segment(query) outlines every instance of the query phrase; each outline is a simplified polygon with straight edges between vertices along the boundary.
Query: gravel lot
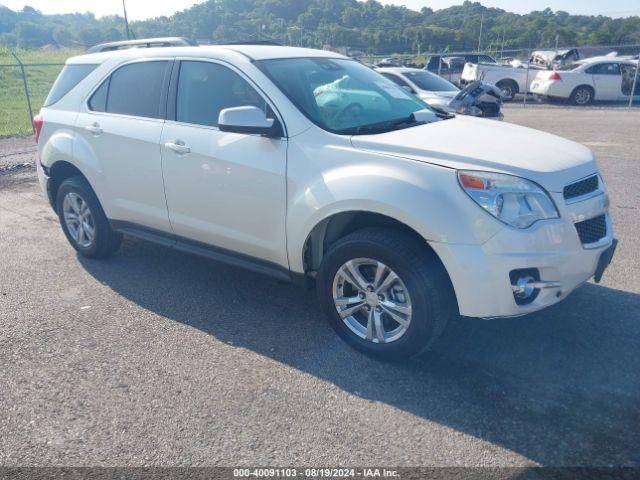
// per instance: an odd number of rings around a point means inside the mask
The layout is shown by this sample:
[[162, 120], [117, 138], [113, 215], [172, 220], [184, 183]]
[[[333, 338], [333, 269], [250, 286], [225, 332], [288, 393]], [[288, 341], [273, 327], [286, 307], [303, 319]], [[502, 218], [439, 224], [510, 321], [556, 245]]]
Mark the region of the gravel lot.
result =
[[[587, 284], [547, 311], [516, 319], [487, 321], [460, 319], [452, 323], [434, 350], [421, 359], [396, 365], [370, 359], [346, 347], [326, 324], [312, 292], [142, 242], [128, 240], [118, 254], [106, 263], [78, 258], [67, 243], [28, 166], [8, 171], [7, 165], [33, 162], [33, 153], [5, 155], [34, 147], [29, 139], [0, 141], [0, 222], [0, 465], [139, 466], [143, 465], [310, 466], [362, 465], [422, 466], [640, 466], [640, 178], [640, 111], [536, 107], [524, 109], [514, 104], [505, 108], [505, 120], [545, 130], [585, 143], [596, 152], [611, 194], [612, 211], [620, 243], [617, 255], [600, 285]], [[544, 155], [544, 145], [523, 145]]]

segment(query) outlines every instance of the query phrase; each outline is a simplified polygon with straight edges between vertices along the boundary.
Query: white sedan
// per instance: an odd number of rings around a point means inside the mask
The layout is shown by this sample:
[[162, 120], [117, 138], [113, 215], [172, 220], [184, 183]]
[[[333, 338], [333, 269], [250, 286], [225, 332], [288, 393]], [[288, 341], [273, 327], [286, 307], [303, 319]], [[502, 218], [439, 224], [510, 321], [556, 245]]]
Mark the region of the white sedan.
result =
[[376, 71], [389, 79], [406, 90], [415, 94], [430, 105], [446, 110], [448, 110], [450, 102], [456, 97], [460, 90], [457, 86], [445, 79], [437, 75], [424, 70], [412, 68], [398, 67], [393, 68], [377, 68]]
[[393, 68], [377, 68], [376, 71], [401, 87], [406, 91], [415, 95], [428, 104], [441, 110], [474, 116], [496, 119], [502, 119], [501, 109], [502, 103], [502, 97], [500, 91], [495, 87], [483, 82], [473, 82], [469, 84], [462, 90], [447, 80], [433, 73], [423, 70], [405, 67], [397, 67]]
[[606, 101], [627, 100], [632, 93], [634, 81], [637, 81], [633, 98], [640, 99], [640, 82], [636, 77], [637, 60], [622, 59], [614, 57], [596, 57], [578, 61], [560, 68], [554, 71], [539, 71], [531, 84], [530, 91], [535, 94], [551, 98], [569, 99], [574, 105], [587, 105], [596, 100]]

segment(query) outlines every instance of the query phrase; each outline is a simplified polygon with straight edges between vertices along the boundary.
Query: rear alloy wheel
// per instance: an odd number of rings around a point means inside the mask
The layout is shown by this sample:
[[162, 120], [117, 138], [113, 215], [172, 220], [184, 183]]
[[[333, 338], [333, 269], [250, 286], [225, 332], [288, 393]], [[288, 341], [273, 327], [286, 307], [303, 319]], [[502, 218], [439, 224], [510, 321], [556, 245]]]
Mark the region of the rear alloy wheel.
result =
[[91, 258], [106, 258], [118, 249], [122, 241], [122, 235], [112, 230], [104, 212], [93, 190], [83, 177], [72, 177], [63, 181], [57, 191], [56, 209], [64, 233], [70, 243], [81, 255]]
[[584, 87], [579, 87], [574, 90], [571, 95], [570, 99], [573, 104], [581, 106], [589, 105], [593, 100], [594, 94], [593, 96], [593, 91], [590, 87], [582, 86]]
[[501, 81], [496, 85], [501, 91], [502, 96], [503, 96], [505, 101], [509, 101], [513, 100], [515, 95], [517, 92], [517, 87], [515, 83], [511, 81]]
[[94, 242], [95, 236], [95, 223], [93, 215], [88, 205], [79, 194], [72, 192], [68, 192], [63, 199], [63, 218], [70, 236], [81, 248], [90, 248]]

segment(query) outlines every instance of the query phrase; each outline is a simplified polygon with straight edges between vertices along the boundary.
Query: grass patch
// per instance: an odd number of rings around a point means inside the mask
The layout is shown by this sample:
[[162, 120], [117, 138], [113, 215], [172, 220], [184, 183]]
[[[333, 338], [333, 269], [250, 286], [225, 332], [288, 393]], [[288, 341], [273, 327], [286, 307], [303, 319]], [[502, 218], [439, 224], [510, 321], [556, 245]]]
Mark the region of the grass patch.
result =
[[[16, 66], [0, 66], [0, 137], [20, 135], [30, 135], [32, 130], [20, 68]], [[16, 53], [25, 66], [25, 70], [34, 116], [38, 112], [66, 59], [79, 53], [79, 50], [67, 50], [45, 51], [35, 50], [31, 51], [20, 51]], [[0, 65], [18, 65], [9, 50], [0, 49]], [[61, 65], [43, 66], [30, 66], [30, 64], [41, 64], [44, 63], [56, 63]]]

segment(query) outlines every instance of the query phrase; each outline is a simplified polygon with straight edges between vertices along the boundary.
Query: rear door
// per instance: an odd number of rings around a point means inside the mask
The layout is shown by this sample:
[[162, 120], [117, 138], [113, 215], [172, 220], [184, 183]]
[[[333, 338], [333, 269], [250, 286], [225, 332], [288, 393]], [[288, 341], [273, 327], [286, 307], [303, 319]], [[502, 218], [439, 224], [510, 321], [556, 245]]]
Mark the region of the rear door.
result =
[[223, 254], [235, 253], [261, 259], [288, 269], [285, 232], [286, 202], [286, 166], [287, 138], [267, 138], [259, 135], [223, 132], [218, 129], [218, 118], [221, 110], [234, 107], [253, 106], [263, 109], [269, 118], [277, 118], [271, 105], [255, 85], [239, 71], [225, 63], [207, 60], [185, 60], [176, 64], [171, 84], [168, 118], [162, 137], [162, 161], [168, 210], [173, 230], [184, 241], [189, 240], [220, 248]]
[[622, 87], [622, 77], [619, 63], [615, 62], [607, 62], [595, 65], [587, 69], [586, 73], [591, 74], [595, 90], [595, 100], [616, 100], [621, 97]]
[[92, 94], [76, 120], [76, 127], [84, 142], [78, 142], [75, 156], [94, 163], [101, 174], [95, 181], [99, 184], [96, 189], [102, 192], [101, 203], [110, 219], [143, 226], [167, 232], [171, 232], [165, 200], [161, 166], [160, 143], [166, 107], [166, 96], [172, 60], [157, 60], [153, 59], [125, 64], [119, 67], [108, 76]]

